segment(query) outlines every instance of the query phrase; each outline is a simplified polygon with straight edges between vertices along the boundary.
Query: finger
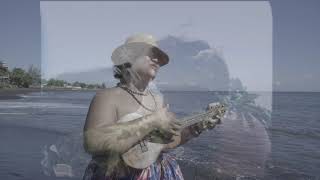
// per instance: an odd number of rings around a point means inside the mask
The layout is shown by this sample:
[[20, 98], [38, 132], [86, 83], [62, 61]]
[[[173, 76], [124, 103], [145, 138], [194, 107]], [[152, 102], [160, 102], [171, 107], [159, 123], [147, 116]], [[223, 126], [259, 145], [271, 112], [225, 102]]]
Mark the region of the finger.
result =
[[192, 134], [196, 134], [196, 136], [200, 135], [202, 132], [202, 131], [198, 126], [194, 126], [193, 128], [192, 126]]
[[175, 131], [171, 128], [167, 129], [163, 134], [164, 137], [165, 135], [165, 138], [170, 138], [175, 134], [177, 134], [175, 132], [177, 131]]
[[209, 122], [212, 124], [217, 124], [219, 121], [219, 119], [211, 119]]
[[216, 125], [212, 125], [208, 126], [210, 128], [208, 129], [213, 129], [215, 126]]
[[170, 133], [172, 133], [172, 135], [177, 136], [181, 135], [180, 134], [179, 131], [171, 129], [170, 128]]
[[199, 129], [205, 129], [207, 126], [207, 122], [202, 122], [199, 127], [201, 128]]
[[207, 122], [204, 121], [200, 123], [198, 127], [199, 127], [200, 130], [203, 130], [207, 128]]
[[178, 124], [171, 123], [169, 124], [170, 128], [175, 128], [173, 129], [181, 130], [182, 128], [182, 126]]
[[182, 128], [182, 125], [180, 123], [176, 123], [172, 122], [171, 124], [170, 122], [170, 126], [175, 128], [180, 129]]
[[211, 121], [208, 121], [207, 124], [208, 127], [214, 126], [216, 123]]
[[173, 137], [173, 132], [172, 134], [171, 130], [167, 131], [165, 131], [167, 132], [163, 134], [163, 137], [166, 139], [171, 139], [172, 135]]
[[171, 126], [175, 127], [179, 127], [182, 126], [178, 123], [172, 122], [172, 121], [168, 124]]
[[173, 136], [179, 136], [181, 135], [177, 133], [173, 133]]
[[211, 118], [210, 121], [211, 122], [215, 123], [219, 121], [219, 119], [217, 118]]
[[177, 124], [182, 124], [182, 121], [181, 121], [177, 119], [172, 119], [171, 123], [172, 122], [173, 122]]
[[178, 129], [181, 129], [182, 127], [182, 126], [178, 124], [174, 124], [174, 127]]
[[175, 134], [177, 134], [173, 132], [178, 132], [178, 129], [174, 128], [171, 128], [170, 131], [171, 133]]
[[200, 127], [201, 130], [203, 130], [207, 128], [207, 124], [205, 123], [203, 123]]
[[177, 120], [173, 120], [172, 123], [179, 126], [182, 126], [182, 122], [181, 122]]
[[217, 118], [212, 118], [210, 121], [215, 124], [220, 124], [221, 123], [221, 119]]
[[180, 130], [180, 127], [178, 126], [173, 126], [170, 128], [176, 131]]

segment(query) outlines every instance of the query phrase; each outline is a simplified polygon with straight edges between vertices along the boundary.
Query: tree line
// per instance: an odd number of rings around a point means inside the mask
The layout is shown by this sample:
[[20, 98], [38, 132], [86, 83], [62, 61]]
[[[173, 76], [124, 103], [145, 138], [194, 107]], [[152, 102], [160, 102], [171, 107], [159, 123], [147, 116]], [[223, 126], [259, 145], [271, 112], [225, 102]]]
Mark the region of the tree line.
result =
[[[11, 71], [7, 68], [3, 67], [0, 67], [0, 77], [3, 77], [2, 79], [2, 83], [1, 84], [2, 88], [9, 87], [17, 87], [22, 88], [20, 87], [27, 88], [32, 85], [36, 86], [40, 86], [41, 82], [41, 75], [40, 70], [36, 67], [32, 65], [28, 68], [28, 70], [27, 71], [21, 68], [16, 68], [18, 67], [13, 68]], [[4, 77], [6, 77], [8, 78], [4, 78]]]
[[105, 83], [99, 84], [98, 83], [94, 84], [88, 84], [81, 82], [77, 81], [72, 83], [62, 80], [52, 78], [48, 80], [42, 79], [42, 84], [45, 84], [46, 87], [67, 87], [65, 88], [72, 87], [81, 87], [83, 89], [102, 89], [106, 88]]
[[82, 82], [78, 82], [78, 81], [72, 83], [62, 80], [52, 78], [48, 80], [44, 79], [41, 79], [41, 73], [40, 69], [32, 65], [27, 69], [29, 70], [23, 70], [25, 69], [15, 67], [11, 71], [7, 68], [3, 67], [0, 66], [0, 75], [1, 79], [0, 88], [28, 88], [32, 86], [33, 87], [39, 87], [43, 84], [43, 87], [79, 87], [89, 89], [105, 88], [105, 83], [99, 84], [87, 84]]

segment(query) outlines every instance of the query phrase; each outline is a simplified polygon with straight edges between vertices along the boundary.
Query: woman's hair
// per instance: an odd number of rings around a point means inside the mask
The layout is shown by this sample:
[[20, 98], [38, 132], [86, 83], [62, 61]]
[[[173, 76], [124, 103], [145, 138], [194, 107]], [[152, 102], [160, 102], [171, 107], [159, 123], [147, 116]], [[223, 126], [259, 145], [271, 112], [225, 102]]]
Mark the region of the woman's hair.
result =
[[115, 78], [120, 80], [121, 83], [124, 83], [125, 81], [125, 75], [126, 77], [129, 73], [128, 68], [131, 68], [132, 64], [131, 66], [131, 63], [128, 62], [120, 65], [114, 65], [113, 68], [113, 74]]
[[[138, 74], [130, 69], [132, 66], [132, 64], [130, 62], [126, 62], [126, 63], [119, 65], [114, 65], [113, 68], [113, 74], [115, 78], [120, 80], [120, 83], [127, 83], [128, 80], [132, 78], [136, 79], [137, 80], [141, 79], [141, 78]], [[154, 48], [150, 48], [152, 49], [144, 50], [143, 52], [137, 53], [136, 54], [133, 58], [135, 59], [141, 56], [142, 55], [147, 55], [151, 58], [158, 57], [162, 57], [158, 54], [160, 53]]]

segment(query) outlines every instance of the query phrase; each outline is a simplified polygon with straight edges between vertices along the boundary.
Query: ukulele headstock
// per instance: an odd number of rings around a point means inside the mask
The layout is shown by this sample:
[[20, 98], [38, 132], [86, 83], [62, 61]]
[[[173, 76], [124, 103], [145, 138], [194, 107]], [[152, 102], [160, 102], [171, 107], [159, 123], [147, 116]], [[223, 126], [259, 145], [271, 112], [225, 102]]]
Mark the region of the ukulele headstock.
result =
[[224, 115], [226, 111], [226, 107], [225, 105], [218, 102], [213, 102], [215, 103], [211, 103], [208, 105], [206, 110], [210, 117], [212, 117], [212, 119], [221, 119]]

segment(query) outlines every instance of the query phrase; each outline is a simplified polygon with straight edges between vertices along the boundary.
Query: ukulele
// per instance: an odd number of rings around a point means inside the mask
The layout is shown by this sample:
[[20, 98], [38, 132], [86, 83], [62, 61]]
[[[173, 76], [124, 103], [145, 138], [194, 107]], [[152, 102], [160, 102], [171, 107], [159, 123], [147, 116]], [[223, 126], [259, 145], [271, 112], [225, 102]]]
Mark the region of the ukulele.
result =
[[[164, 141], [163, 140], [165, 137], [164, 133], [160, 130], [154, 130], [145, 137], [126, 152], [122, 156], [123, 161], [129, 166], [138, 169], [143, 169], [149, 166], [155, 162], [161, 152], [165, 147]], [[206, 127], [205, 123], [206, 124], [211, 124], [207, 127], [213, 127], [221, 122], [221, 118], [222, 118], [226, 111], [226, 107], [219, 103], [212, 103], [208, 105], [208, 106], [206, 111], [202, 113], [198, 113], [198, 114], [185, 117], [178, 120], [182, 125], [180, 130], [193, 125], [200, 122], [204, 123], [204, 127]]]

